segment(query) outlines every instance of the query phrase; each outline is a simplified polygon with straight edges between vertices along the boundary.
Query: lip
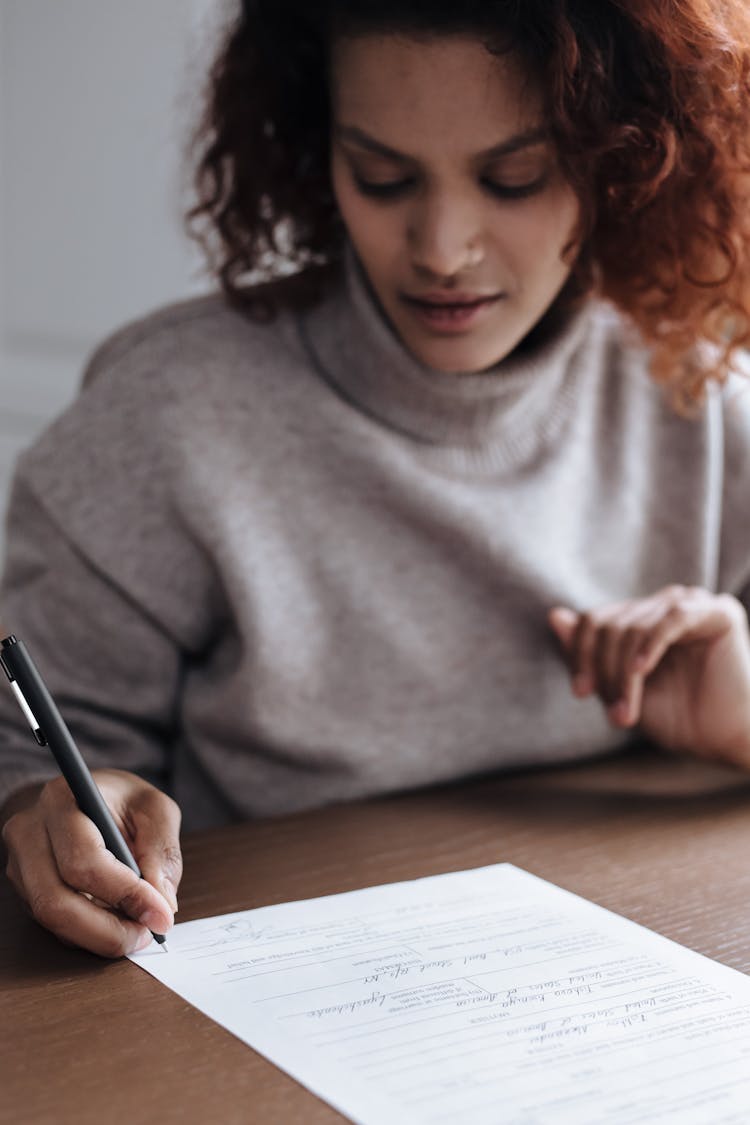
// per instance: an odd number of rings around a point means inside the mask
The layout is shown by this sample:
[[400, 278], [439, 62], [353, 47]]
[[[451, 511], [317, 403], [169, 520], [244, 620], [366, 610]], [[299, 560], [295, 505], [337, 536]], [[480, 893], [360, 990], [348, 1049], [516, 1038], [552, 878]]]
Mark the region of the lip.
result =
[[432, 333], [440, 335], [451, 335], [467, 333], [483, 320], [502, 295], [496, 294], [489, 297], [474, 297], [470, 301], [458, 300], [459, 296], [466, 298], [466, 294], [458, 294], [449, 301], [445, 301], [445, 294], [441, 294], [439, 301], [432, 301], [425, 298], [404, 298], [404, 302], [411, 315], [425, 328]]
[[461, 305], [472, 305], [481, 302], [495, 300], [502, 295], [498, 293], [468, 293], [464, 292], [454, 293], [447, 293], [443, 291], [439, 292], [416, 295], [412, 294], [404, 294], [404, 299], [415, 304], [444, 305], [456, 306]]

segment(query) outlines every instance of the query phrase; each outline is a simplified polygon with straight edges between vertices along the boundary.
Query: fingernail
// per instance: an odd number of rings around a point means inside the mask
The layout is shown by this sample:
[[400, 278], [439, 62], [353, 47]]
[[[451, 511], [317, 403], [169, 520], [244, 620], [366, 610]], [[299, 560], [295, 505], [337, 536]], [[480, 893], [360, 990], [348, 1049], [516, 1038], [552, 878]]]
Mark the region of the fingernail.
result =
[[584, 674], [577, 674], [573, 680], [573, 689], [577, 695], [583, 695], [587, 694], [590, 688], [590, 684], [589, 677]]

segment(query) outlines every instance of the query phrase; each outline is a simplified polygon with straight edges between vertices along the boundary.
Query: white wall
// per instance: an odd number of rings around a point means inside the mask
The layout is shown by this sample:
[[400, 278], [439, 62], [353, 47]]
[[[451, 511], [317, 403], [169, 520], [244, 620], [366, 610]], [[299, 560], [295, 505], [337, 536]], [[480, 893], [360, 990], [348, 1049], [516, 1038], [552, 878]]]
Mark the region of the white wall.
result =
[[0, 0], [0, 515], [4, 510], [9, 478], [17, 452], [73, 397], [85, 358], [100, 339], [119, 324], [155, 306], [207, 288], [199, 253], [181, 230], [181, 215], [187, 198], [181, 160], [185, 139], [194, 118], [218, 26], [230, 5], [209, 0]]

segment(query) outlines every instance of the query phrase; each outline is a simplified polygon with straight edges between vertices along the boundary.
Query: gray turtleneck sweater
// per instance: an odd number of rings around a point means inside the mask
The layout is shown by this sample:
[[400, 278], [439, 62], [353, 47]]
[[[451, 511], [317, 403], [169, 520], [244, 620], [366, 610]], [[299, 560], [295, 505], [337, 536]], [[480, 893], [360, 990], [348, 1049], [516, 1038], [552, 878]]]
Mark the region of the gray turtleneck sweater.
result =
[[[647, 374], [647, 356], [613, 311], [592, 301], [544, 339], [479, 375], [435, 373], [419, 365], [389, 330], [351, 254], [343, 277], [321, 303], [262, 325], [232, 310], [217, 295], [163, 310], [113, 336], [93, 357], [80, 398], [20, 460], [10, 510], [0, 616], [5, 628], [27, 641], [89, 764], [135, 770], [168, 789], [181, 804], [187, 829], [291, 810], [523, 764], [557, 762], [610, 750], [626, 738], [609, 726], [597, 700], [577, 701], [545, 613], [557, 602], [581, 608], [645, 594], [673, 581], [746, 594], [750, 578], [749, 463], [750, 395], [715, 392], [697, 421], [674, 415]], [[9, 691], [0, 690], [0, 801], [19, 786], [55, 773], [47, 751], [36, 747]]]

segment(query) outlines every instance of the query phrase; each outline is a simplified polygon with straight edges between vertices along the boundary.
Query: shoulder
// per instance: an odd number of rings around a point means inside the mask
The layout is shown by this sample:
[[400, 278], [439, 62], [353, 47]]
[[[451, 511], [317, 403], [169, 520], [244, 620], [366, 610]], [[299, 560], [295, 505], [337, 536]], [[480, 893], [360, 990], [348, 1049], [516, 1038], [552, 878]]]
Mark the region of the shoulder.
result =
[[[94, 509], [96, 496], [127, 484], [132, 496], [153, 497], [171, 490], [187, 459], [198, 457], [209, 447], [215, 451], [231, 441], [238, 446], [254, 441], [274, 424], [272, 415], [288, 411], [301, 383], [310, 382], [309, 363], [297, 332], [295, 313], [299, 300], [312, 299], [309, 280], [291, 279], [254, 289], [247, 294], [247, 308], [234, 308], [218, 293], [163, 307], [118, 329], [95, 350], [85, 370], [81, 392], [66, 411], [49, 426], [19, 460], [18, 471], [41, 495], [67, 500], [79, 493]], [[325, 301], [325, 290], [315, 287], [315, 300]], [[267, 297], [274, 299], [273, 315], [268, 316]]]
[[151, 444], [162, 457], [172, 437], [178, 443], [191, 434], [226, 423], [236, 411], [263, 410], [262, 403], [279, 399], [280, 389], [305, 378], [309, 364], [297, 327], [297, 311], [306, 301], [326, 305], [327, 276], [311, 271], [309, 276], [292, 276], [246, 290], [240, 304], [231, 304], [223, 294], [215, 293], [162, 307], [117, 329], [96, 348], [83, 373], [81, 391], [68, 410], [44, 433], [35, 453], [36, 458], [65, 456], [79, 440], [92, 452], [129, 461]]
[[130, 367], [147, 367], [151, 357], [173, 356], [177, 362], [189, 358], [189, 348], [203, 340], [207, 341], [214, 337], [230, 341], [245, 330], [242, 319], [230, 309], [221, 294], [215, 293], [203, 297], [190, 299], [162, 307], [122, 325], [103, 340], [91, 355], [83, 375], [82, 385], [84, 389], [110, 376], [111, 372]]
[[162, 391], [185, 393], [196, 384], [207, 389], [215, 380], [250, 379], [258, 365], [284, 365], [301, 354], [295, 326], [297, 312], [309, 304], [324, 303], [333, 277], [329, 270], [317, 268], [242, 290], [234, 304], [219, 292], [165, 306], [120, 328], [101, 343], [89, 360], [82, 381], [82, 391], [107, 382], [127, 392], [129, 397], [148, 386], [157, 396]]
[[[708, 380], [705, 398], [691, 407], [681, 408], [667, 385], [652, 374], [652, 350], [633, 322], [610, 303], [591, 299], [585, 345], [596, 359], [596, 378], [610, 403], [620, 403], [623, 409], [633, 410], [638, 402], [661, 427], [673, 428], [676, 432], [722, 429], [724, 442], [733, 445], [739, 442], [738, 454], [746, 447], [750, 434], [750, 353], [740, 353], [740, 358], [735, 361], [736, 370], [723, 385], [714, 380]], [[712, 359], [712, 349], [702, 347], [698, 352], [698, 362], [708, 370]]]
[[[695, 412], [682, 413], [673, 405], [668, 388], [654, 378], [651, 372], [651, 351], [634, 324], [611, 303], [593, 299], [590, 303], [589, 327], [589, 343], [595, 344], [600, 360], [601, 373], [610, 385], [617, 375], [627, 371], [633, 381], [641, 387], [646, 394], [659, 404], [667, 416], [684, 421], [713, 412], [722, 416], [725, 437], [737, 455], [747, 457], [750, 438], [750, 351], [739, 351], [734, 359], [734, 370], [724, 383], [720, 384], [714, 380], [708, 382], [705, 409], [697, 405]], [[708, 348], [700, 352], [702, 363], [710, 366], [713, 348]]]

